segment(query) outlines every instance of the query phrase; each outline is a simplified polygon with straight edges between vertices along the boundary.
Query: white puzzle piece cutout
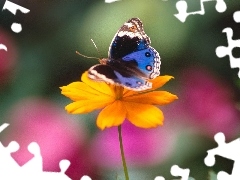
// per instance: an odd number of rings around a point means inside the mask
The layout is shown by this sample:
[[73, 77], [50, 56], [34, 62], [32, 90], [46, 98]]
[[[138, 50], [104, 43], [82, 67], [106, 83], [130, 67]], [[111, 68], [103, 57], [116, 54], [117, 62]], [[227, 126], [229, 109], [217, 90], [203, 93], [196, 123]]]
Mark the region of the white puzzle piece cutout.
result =
[[[240, 70], [240, 58], [235, 58], [232, 54], [232, 50], [236, 47], [240, 48], [240, 39], [235, 40], [231, 39], [233, 38], [233, 32], [232, 28], [228, 27], [224, 29], [223, 30], [222, 32], [226, 33], [228, 43], [228, 47], [220, 46], [219, 45], [216, 49], [216, 55], [220, 58], [221, 58], [228, 55], [229, 57], [230, 63], [230, 67], [233, 68], [239, 68]], [[236, 11], [233, 16], [234, 21], [237, 23], [239, 23], [240, 21], [240, 11]], [[240, 71], [239, 69], [238, 76], [240, 79]]]
[[229, 174], [223, 171], [220, 171], [217, 175], [217, 179], [220, 180], [239, 180], [240, 178], [240, 138], [239, 138], [228, 143], [225, 143], [225, 136], [224, 134], [220, 132], [215, 135], [214, 138], [218, 145], [218, 147], [207, 151], [208, 154], [204, 160], [204, 163], [208, 166], [213, 166], [215, 163], [215, 155], [218, 155], [223, 157], [234, 161], [233, 170], [232, 169], [232, 174]]
[[3, 44], [0, 44], [0, 51], [2, 49], [6, 51], [7, 51], [7, 47]]
[[220, 13], [226, 11], [227, 7], [225, 2], [223, 1], [225, 0], [200, 0], [200, 7], [201, 7], [199, 11], [191, 12], [187, 12], [188, 6], [186, 1], [185, 0], [181, 0], [176, 3], [176, 9], [178, 10], [178, 14], [173, 15], [181, 21], [181, 22], [185, 22], [187, 17], [190, 15], [194, 15], [198, 14], [199, 15], [204, 15], [205, 13], [204, 2], [212, 1], [216, 1], [215, 9]]
[[[189, 177], [190, 171], [190, 169], [186, 168], [188, 169], [183, 169], [181, 168], [177, 165], [173, 165], [171, 168], [170, 173], [171, 171], [171, 175], [176, 177], [180, 176], [181, 178], [181, 180], [194, 180], [193, 178]], [[165, 178], [161, 176], [157, 176], [154, 180], [165, 180]]]
[[[15, 15], [16, 15], [17, 10], [18, 10], [25, 14], [29, 12], [30, 12], [30, 10], [21, 6], [11, 2], [7, 0], [6, 1], [2, 9], [3, 10], [7, 9], [8, 10]], [[22, 31], [22, 27], [20, 23], [18, 23], [14, 22], [11, 27], [11, 28], [13, 32], [18, 33]]]
[[[19, 144], [15, 141], [11, 141], [8, 145], [7, 147], [4, 147], [0, 141], [0, 179], [3, 180], [10, 180], [14, 179], [27, 180], [56, 180], [54, 179], [61, 180], [71, 180], [65, 173], [70, 165], [70, 162], [67, 160], [62, 160], [59, 162], [60, 172], [49, 172], [43, 171], [43, 162], [39, 145], [35, 142], [33, 142], [28, 145], [28, 149], [29, 153], [33, 154], [33, 156], [35, 156], [22, 166], [21, 166], [12, 158], [11, 153], [17, 152], [20, 148]], [[9, 124], [6, 123], [0, 126], [0, 132], [7, 128]], [[88, 176], [84, 176], [79, 180], [90, 180], [92, 179]]]

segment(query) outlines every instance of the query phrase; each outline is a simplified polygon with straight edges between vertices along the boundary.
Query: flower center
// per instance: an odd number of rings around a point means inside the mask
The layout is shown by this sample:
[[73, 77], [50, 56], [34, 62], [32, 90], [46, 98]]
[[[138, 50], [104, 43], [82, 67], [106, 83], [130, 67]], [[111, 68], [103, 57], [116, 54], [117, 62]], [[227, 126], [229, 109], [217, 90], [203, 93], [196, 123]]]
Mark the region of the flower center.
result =
[[123, 95], [123, 90], [125, 89], [121, 86], [116, 86], [115, 84], [115, 99], [118, 100], [122, 99]]

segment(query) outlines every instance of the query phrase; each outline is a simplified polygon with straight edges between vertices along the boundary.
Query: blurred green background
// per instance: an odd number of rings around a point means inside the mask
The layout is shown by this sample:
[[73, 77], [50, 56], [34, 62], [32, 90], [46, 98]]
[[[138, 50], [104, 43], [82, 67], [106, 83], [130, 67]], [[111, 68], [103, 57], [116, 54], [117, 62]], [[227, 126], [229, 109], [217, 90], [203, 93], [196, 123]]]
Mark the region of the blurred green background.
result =
[[[170, 151], [163, 160], [159, 159], [152, 163], [136, 163], [130, 164], [130, 179], [154, 179], [154, 177], [162, 175], [167, 179], [173, 178], [170, 174], [171, 165], [176, 164], [183, 168], [191, 168], [190, 176], [199, 179], [207, 179], [208, 170], [220, 171], [224, 170], [230, 173], [234, 162], [218, 157], [215, 167], [208, 167], [204, 165], [203, 160], [206, 155], [206, 151], [217, 146], [213, 138], [214, 134], [220, 131], [224, 132], [228, 141], [238, 137], [240, 128], [239, 115], [240, 82], [237, 74], [239, 69], [231, 69], [228, 56], [219, 59], [215, 53], [216, 46], [228, 46], [226, 34], [221, 31], [228, 26], [234, 30], [233, 39], [240, 39], [240, 25], [233, 21], [233, 13], [240, 9], [240, 1], [226, 0], [227, 10], [222, 13], [218, 13], [215, 8], [216, 2], [205, 2], [205, 15], [190, 15], [183, 24], [173, 15], [178, 13], [176, 7], [177, 0], [164, 1], [160, 0], [125, 0], [112, 3], [106, 3], [102, 0], [72, 0], [46, 1], [12, 0], [12, 2], [29, 9], [30, 13], [24, 14], [19, 11], [14, 15], [7, 10], [1, 11], [0, 22], [0, 42], [8, 46], [8, 52], [0, 50], [0, 123], [10, 122], [10, 126], [1, 135], [2, 142], [6, 139], [15, 140], [14, 130], [23, 126], [18, 113], [20, 106], [26, 106], [22, 119], [38, 118], [30, 115], [35, 111], [39, 111], [44, 114], [46, 110], [40, 111], [40, 108], [31, 109], [27, 104], [33, 99], [43, 100], [51, 103], [68, 116], [74, 119], [80, 127], [84, 126], [84, 133], [78, 132], [84, 138], [79, 151], [74, 157], [87, 157], [81, 166], [76, 166], [72, 173], [68, 173], [72, 179], [80, 179], [80, 175], [87, 174], [94, 179], [123, 179], [121, 166], [113, 167], [106, 167], [99, 162], [95, 162], [92, 157], [99, 153], [98, 147], [94, 145], [99, 134], [104, 133], [97, 129], [95, 123], [97, 112], [81, 115], [67, 115], [63, 108], [71, 101], [60, 94], [60, 86], [66, 85], [74, 81], [79, 81], [82, 73], [98, 62], [93, 59], [88, 59], [75, 54], [76, 50], [85, 55], [100, 57], [90, 39], [94, 40], [102, 56], [107, 57], [108, 49], [112, 38], [125, 21], [133, 17], [139, 17], [143, 22], [145, 31], [151, 39], [151, 44], [160, 54], [162, 63], [161, 68], [161, 75], [172, 75], [176, 78], [170, 82], [163, 88], [179, 97], [179, 101], [162, 108], [165, 115], [166, 126], [156, 128], [160, 131], [169, 130], [163, 136], [174, 136], [170, 147], [161, 147], [163, 151]], [[188, 12], [200, 10], [200, 0], [188, 0]], [[23, 30], [19, 33], [15, 33], [10, 29], [13, 22], [21, 23]], [[153, 151], [157, 145], [161, 146], [163, 137], [161, 135], [149, 151]], [[49, 138], [48, 130], [38, 129], [38, 125], [34, 125], [33, 129], [44, 132], [43, 138]], [[233, 48], [233, 56], [240, 59], [240, 48]], [[4, 6], [5, 0], [0, 0], [0, 7]], [[137, 147], [141, 150], [148, 144]], [[43, 159], [47, 165], [49, 159]], [[67, 151], [72, 152], [70, 145]], [[33, 101], [37, 104], [41, 107], [41, 103]], [[105, 150], [111, 152], [115, 148]], [[142, 139], [135, 139], [135, 141], [142, 141]], [[54, 164], [58, 167], [58, 160]], [[152, 142], [152, 137], [147, 140]], [[18, 115], [13, 117], [14, 112]], [[61, 141], [60, 135], [58, 141]], [[160, 154], [163, 152], [154, 152]], [[67, 131], [71, 131], [71, 127]]]

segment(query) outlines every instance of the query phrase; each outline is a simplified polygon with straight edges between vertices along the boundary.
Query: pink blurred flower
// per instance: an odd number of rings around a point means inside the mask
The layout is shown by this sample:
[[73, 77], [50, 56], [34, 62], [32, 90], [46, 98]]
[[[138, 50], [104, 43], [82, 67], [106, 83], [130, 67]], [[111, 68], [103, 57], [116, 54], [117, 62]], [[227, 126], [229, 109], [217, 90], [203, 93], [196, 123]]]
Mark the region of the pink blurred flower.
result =
[[192, 122], [194, 126], [198, 128], [202, 133], [205, 133], [213, 137], [216, 133], [221, 132], [225, 133], [226, 136], [234, 136], [239, 128], [240, 114], [236, 107], [236, 103], [234, 101], [234, 91], [232, 90], [227, 82], [222, 81], [216, 77], [207, 70], [203, 68], [197, 67], [193, 68], [185, 69], [181, 79], [181, 85], [182, 93], [179, 104], [183, 111], [191, 117], [189, 122]]
[[77, 120], [66, 114], [62, 107], [59, 107], [52, 102], [36, 98], [31, 98], [20, 101], [14, 108], [10, 110], [11, 113], [9, 117], [10, 121], [9, 120], [10, 125], [6, 131], [10, 132], [3, 142], [6, 146], [9, 142], [14, 140], [18, 142], [21, 149], [12, 155], [19, 164], [19, 165], [23, 165], [33, 157], [27, 150], [28, 145], [32, 142], [36, 142], [40, 145], [41, 154], [43, 158], [43, 169], [46, 171], [59, 171], [59, 162], [63, 159], [70, 160], [71, 164], [66, 174], [72, 179], [79, 180], [82, 175], [86, 174], [90, 175], [91, 171], [91, 166], [88, 159], [87, 150], [84, 149], [86, 137], [85, 127], [81, 123], [81, 126]]
[[4, 85], [9, 79], [10, 78], [14, 68], [16, 66], [17, 54], [16, 45], [13, 39], [10, 34], [9, 34], [4, 30], [0, 28], [0, 44], [2, 44], [6, 46], [7, 47], [7, 51], [3, 50], [5, 49], [0, 49], [0, 86]]
[[[171, 130], [167, 128], [166, 123], [164, 127], [165, 128], [161, 127], [152, 129], [144, 129], [136, 127], [127, 121], [122, 124], [122, 134], [124, 150], [125, 155], [128, 166], [133, 167], [137, 167], [153, 165], [161, 163], [168, 158], [171, 153], [175, 142], [175, 138], [174, 134]], [[113, 169], [117, 168], [122, 167], [122, 163], [120, 154], [120, 150], [118, 136], [118, 132], [117, 127], [113, 127], [97, 133], [92, 142], [91, 157], [94, 163], [101, 168], [107, 168]]]

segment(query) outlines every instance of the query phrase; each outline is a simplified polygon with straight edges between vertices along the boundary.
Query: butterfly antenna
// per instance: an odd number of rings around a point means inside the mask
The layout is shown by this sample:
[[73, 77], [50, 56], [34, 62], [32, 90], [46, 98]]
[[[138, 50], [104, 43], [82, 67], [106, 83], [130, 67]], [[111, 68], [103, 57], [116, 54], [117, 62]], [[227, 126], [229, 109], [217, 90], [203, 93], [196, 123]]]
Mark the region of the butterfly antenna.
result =
[[94, 41], [93, 40], [92, 38], [91, 40], [97, 50], [98, 53], [101, 58], [94, 57], [90, 57], [82, 54], [77, 51], [76, 50], [76, 54], [77, 54], [86, 58], [97, 59], [99, 60], [103, 58], [102, 57], [99, 50], [98, 49]]
[[99, 60], [99, 58], [95, 57], [90, 57], [82, 54], [77, 51], [76, 50], [76, 54], [77, 54], [86, 58], [97, 59]]
[[92, 38], [91, 40], [95, 47], [98, 53], [101, 58], [100, 59], [104, 58], [103, 57], [100, 52], [95, 43]]

